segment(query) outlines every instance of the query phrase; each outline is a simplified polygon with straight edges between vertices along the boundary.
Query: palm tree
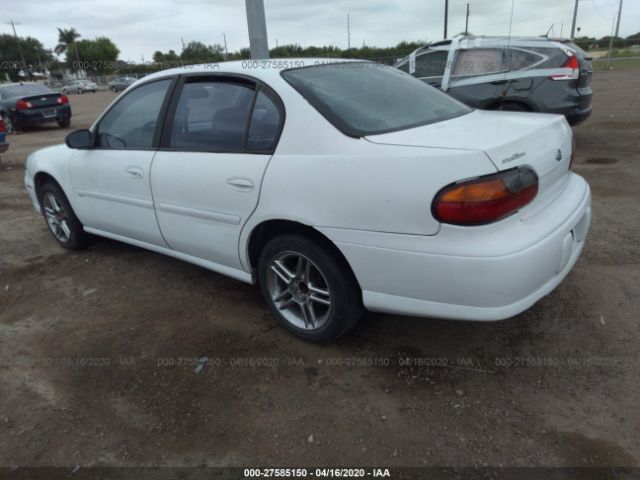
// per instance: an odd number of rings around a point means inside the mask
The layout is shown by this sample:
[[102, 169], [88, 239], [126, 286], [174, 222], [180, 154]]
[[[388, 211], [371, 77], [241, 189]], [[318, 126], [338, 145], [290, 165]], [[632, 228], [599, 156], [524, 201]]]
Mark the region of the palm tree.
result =
[[[54, 50], [57, 56], [63, 53], [73, 46], [75, 47], [75, 41], [81, 36], [74, 28], [66, 29], [57, 28], [59, 33], [58, 43]], [[74, 52], [76, 57], [76, 61], [79, 68], [80, 66], [80, 62], [78, 50], [77, 48], [74, 48]], [[71, 69], [76, 71], [76, 79], [78, 76], [78, 69]]]
[[54, 50], [57, 55], [64, 53], [81, 35], [73, 28], [68, 29], [64, 29], [58, 28], [59, 35], [58, 40], [58, 44]]

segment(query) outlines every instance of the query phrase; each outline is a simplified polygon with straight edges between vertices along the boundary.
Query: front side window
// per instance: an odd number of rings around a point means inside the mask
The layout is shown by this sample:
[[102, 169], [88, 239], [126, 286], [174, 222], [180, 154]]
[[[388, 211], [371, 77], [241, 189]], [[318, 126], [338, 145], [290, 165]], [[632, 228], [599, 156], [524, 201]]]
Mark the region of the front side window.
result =
[[97, 146], [105, 148], [124, 149], [144, 149], [153, 147], [153, 138], [162, 104], [172, 80], [167, 79], [149, 83], [132, 90], [113, 106], [101, 120], [98, 126]]
[[442, 92], [429, 86], [412, 76], [392, 67], [368, 62], [343, 62], [282, 71], [282, 76], [308, 101], [335, 126], [347, 135], [357, 137], [410, 128], [446, 120], [469, 113], [473, 110]]
[[198, 81], [191, 83], [186, 83], [183, 88], [177, 105], [170, 137], [170, 147], [175, 149], [188, 150], [221, 151], [238, 151], [243, 150], [246, 130], [255, 92], [253, 88], [245, 84], [227, 82], [205, 81]]

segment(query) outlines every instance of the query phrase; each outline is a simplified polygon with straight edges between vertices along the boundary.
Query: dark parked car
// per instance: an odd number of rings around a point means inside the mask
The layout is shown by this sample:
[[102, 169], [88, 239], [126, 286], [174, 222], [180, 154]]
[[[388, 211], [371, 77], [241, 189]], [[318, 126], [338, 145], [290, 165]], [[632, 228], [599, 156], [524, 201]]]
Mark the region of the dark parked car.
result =
[[132, 77], [119, 77], [109, 83], [110, 89], [115, 93], [119, 92], [124, 90], [137, 81], [137, 79]]
[[5, 130], [9, 133], [27, 126], [53, 122], [57, 122], [60, 127], [69, 127], [72, 113], [67, 96], [63, 94], [54, 92], [47, 87], [36, 83], [15, 83], [11, 84], [0, 85], [0, 114], [4, 118]]
[[589, 55], [570, 41], [549, 39], [545, 37], [486, 37], [460, 36], [453, 39], [432, 43], [415, 51], [394, 66], [443, 91], [474, 108], [540, 112], [564, 114], [571, 125], [585, 120], [591, 113], [592, 90], [591, 86], [592, 64]]
[[4, 122], [2, 115], [0, 115], [0, 154], [6, 152], [9, 146], [9, 144], [6, 140], [6, 132]]

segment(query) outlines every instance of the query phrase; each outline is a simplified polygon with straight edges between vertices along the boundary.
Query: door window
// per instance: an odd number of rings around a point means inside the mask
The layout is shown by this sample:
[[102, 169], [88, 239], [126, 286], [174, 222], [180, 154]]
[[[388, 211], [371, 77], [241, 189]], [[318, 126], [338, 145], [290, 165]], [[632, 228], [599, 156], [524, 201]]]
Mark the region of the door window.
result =
[[227, 151], [240, 151], [244, 149], [245, 137], [248, 120], [255, 93], [254, 89], [244, 84], [224, 82], [205, 81], [201, 82], [186, 83], [183, 88], [177, 105], [170, 137], [170, 148], [184, 150], [196, 150], [222, 152]]
[[144, 149], [153, 147], [153, 140], [159, 114], [168, 88], [173, 80], [167, 79], [146, 84], [135, 89], [130, 92], [114, 105], [101, 120], [98, 126], [97, 145], [104, 148], [123, 149]]
[[448, 55], [448, 51], [431, 51], [417, 56], [416, 61], [416, 65], [415, 76], [420, 78], [427, 77], [443, 77]]
[[280, 127], [281, 119], [280, 112], [273, 99], [262, 90], [258, 94], [252, 114], [247, 143], [247, 150], [272, 150], [275, 148]]
[[504, 49], [494, 48], [496, 49], [483, 48], [485, 49], [479, 49], [461, 50], [457, 52], [455, 64], [452, 75], [457, 76], [463, 76], [482, 75], [502, 72], [506, 70], [505, 65], [505, 58]]

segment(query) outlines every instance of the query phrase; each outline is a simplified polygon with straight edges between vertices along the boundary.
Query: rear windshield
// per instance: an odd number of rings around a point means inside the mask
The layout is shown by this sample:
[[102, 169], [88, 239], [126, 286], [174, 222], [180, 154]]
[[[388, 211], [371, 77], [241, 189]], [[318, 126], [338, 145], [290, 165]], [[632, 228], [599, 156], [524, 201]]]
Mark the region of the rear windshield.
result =
[[347, 135], [357, 137], [401, 130], [445, 120], [469, 113], [471, 109], [436, 89], [393, 67], [367, 62], [346, 62], [308, 67], [283, 71], [282, 76], [337, 128]]
[[3, 98], [8, 98], [44, 94], [48, 94], [53, 92], [50, 89], [42, 85], [36, 84], [26, 84], [22, 85], [15, 85], [0, 87], [0, 92]]

